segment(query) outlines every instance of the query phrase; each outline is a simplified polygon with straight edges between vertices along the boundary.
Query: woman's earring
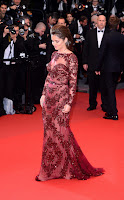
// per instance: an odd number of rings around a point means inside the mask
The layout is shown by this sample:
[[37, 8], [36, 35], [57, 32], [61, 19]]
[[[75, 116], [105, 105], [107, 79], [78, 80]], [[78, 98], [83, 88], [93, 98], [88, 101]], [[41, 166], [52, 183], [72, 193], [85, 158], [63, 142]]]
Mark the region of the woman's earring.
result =
[[67, 40], [66, 45], [68, 48], [70, 44], [70, 41]]

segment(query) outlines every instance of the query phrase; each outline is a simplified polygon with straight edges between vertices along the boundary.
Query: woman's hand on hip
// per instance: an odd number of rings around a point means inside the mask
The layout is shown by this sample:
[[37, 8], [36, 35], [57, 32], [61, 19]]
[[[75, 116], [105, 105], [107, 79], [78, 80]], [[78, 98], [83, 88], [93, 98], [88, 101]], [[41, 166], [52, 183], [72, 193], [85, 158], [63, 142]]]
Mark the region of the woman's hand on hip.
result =
[[44, 103], [45, 97], [45, 95], [42, 95], [40, 99], [40, 104], [42, 108]]
[[67, 113], [70, 112], [71, 106], [67, 104], [66, 104], [63, 109], [62, 111], [63, 113]]

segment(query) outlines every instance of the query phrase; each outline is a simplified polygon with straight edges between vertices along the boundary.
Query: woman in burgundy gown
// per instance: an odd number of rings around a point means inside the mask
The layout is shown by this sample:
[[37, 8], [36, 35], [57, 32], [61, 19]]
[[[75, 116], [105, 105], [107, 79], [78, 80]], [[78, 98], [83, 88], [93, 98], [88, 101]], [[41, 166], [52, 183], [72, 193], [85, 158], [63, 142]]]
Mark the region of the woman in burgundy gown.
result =
[[97, 176], [103, 174], [104, 170], [100, 168], [94, 168], [88, 161], [82, 152], [74, 137], [74, 136], [70, 129], [69, 124], [69, 116], [74, 96], [76, 92], [77, 75], [78, 65], [77, 57], [70, 51], [72, 44], [72, 40], [70, 32], [68, 28], [60, 25], [55, 25], [52, 29], [52, 43], [56, 50], [52, 55], [51, 60], [47, 67], [48, 73], [45, 83], [43, 93], [40, 100], [41, 105], [42, 109], [42, 114], [44, 126], [44, 132], [43, 149], [41, 166], [39, 174], [35, 178], [36, 181], [44, 181], [52, 179], [60, 178], [69, 179], [75, 178], [80, 179], [87, 179], [93, 176]]

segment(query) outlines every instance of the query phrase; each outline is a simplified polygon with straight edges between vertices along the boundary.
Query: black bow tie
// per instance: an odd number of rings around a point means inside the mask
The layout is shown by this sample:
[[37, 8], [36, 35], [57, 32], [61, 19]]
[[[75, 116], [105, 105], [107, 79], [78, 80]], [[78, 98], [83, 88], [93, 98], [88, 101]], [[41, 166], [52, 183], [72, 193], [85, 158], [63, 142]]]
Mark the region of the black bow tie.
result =
[[98, 32], [103, 32], [103, 30], [98, 30]]

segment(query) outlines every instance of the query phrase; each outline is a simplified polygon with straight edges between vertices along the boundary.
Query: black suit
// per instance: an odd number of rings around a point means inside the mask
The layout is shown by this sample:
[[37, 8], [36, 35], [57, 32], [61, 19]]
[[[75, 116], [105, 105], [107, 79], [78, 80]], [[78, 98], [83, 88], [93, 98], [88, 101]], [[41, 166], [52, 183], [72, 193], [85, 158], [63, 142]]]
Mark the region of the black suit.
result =
[[107, 105], [107, 113], [111, 115], [117, 115], [116, 100], [115, 91], [118, 78], [122, 69], [122, 61], [123, 63], [122, 57], [124, 54], [124, 36], [122, 35], [118, 32], [114, 30], [113, 29], [110, 33], [106, 34], [101, 48], [99, 52], [99, 56], [98, 69], [99, 71], [101, 69], [102, 63], [104, 63], [103, 68], [105, 80], [105, 84], [107, 91], [107, 100], [108, 98]]
[[[16, 83], [15, 85], [16, 80], [17, 70], [20, 65], [18, 64], [14, 64], [14, 63], [9, 65], [3, 64], [1, 60], [0, 77], [0, 103], [2, 106], [2, 101], [3, 97], [6, 97], [12, 100], [13, 100], [15, 92], [16, 87], [15, 89]], [[24, 45], [23, 40], [16, 40], [16, 42], [14, 44], [14, 58], [18, 58], [20, 54], [20, 53], [24, 52]], [[4, 55], [4, 52], [6, 48], [7, 48], [10, 43], [8, 34], [6, 37], [1, 39], [0, 46], [0, 59], [3, 59]]]
[[[94, 10], [94, 9], [92, 5], [90, 5], [88, 9], [89, 9], [90, 15]], [[99, 11], [99, 5], [95, 6], [97, 7], [96, 10]]]
[[99, 52], [99, 66], [101, 66], [103, 61], [104, 61], [104, 71], [107, 72], [120, 72], [121, 70], [122, 56], [124, 52], [123, 53], [124, 47], [124, 36], [119, 33], [119, 32], [113, 30], [105, 36], [104, 39], [102, 46]]
[[77, 23], [76, 21], [72, 21], [71, 24], [68, 24], [67, 22], [67, 27], [68, 27], [71, 33], [72, 37], [75, 36], [73, 35], [78, 33], [77, 28], [78, 30]]
[[[75, 49], [75, 53], [78, 58], [78, 78], [80, 78], [80, 73], [83, 73], [82, 62], [82, 54], [83, 48], [84, 40], [81, 40], [79, 43], [78, 39], [75, 39], [75, 47], [74, 45]], [[79, 27], [78, 26], [80, 25], [82, 28], [82, 33], [80, 33], [80, 40], [83, 36], [84, 39], [86, 37], [86, 33], [87, 33], [89, 27], [86, 25], [87, 26], [83, 26], [81, 25], [79, 20], [75, 22], [75, 34], [79, 34]], [[78, 23], [79, 21], [79, 24]]]
[[[96, 101], [98, 89], [102, 90], [101, 91], [102, 107], [102, 108], [104, 107], [105, 109], [106, 105], [106, 101], [105, 97], [104, 92], [103, 75], [99, 76], [96, 76], [95, 72], [97, 68], [98, 57], [99, 51], [97, 37], [97, 29], [93, 29], [89, 31], [88, 30], [86, 37], [86, 39], [84, 43], [83, 54], [83, 64], [88, 64], [88, 71], [89, 89], [89, 103], [91, 107], [96, 107], [97, 105], [97, 101]], [[105, 30], [102, 40], [101, 45], [102, 47], [102, 43], [104, 39], [105, 34], [109, 31], [107, 30]]]
[[39, 103], [39, 102], [41, 95], [45, 80], [46, 76], [46, 49], [39, 48], [39, 44], [41, 44], [46, 43], [47, 39], [45, 35], [44, 35], [41, 37], [34, 33], [34, 37], [32, 38], [29, 37], [27, 41], [26, 48], [29, 55], [32, 59], [32, 65], [30, 74], [31, 76], [31, 91], [33, 102], [34, 103]]
[[[56, 12], [57, 10], [57, 1], [55, 0], [46, 0], [46, 13]], [[43, 10], [44, 6], [44, 0], [40, 1], [39, 0], [35, 0], [33, 3], [33, 8], [38, 9], [39, 9]]]

